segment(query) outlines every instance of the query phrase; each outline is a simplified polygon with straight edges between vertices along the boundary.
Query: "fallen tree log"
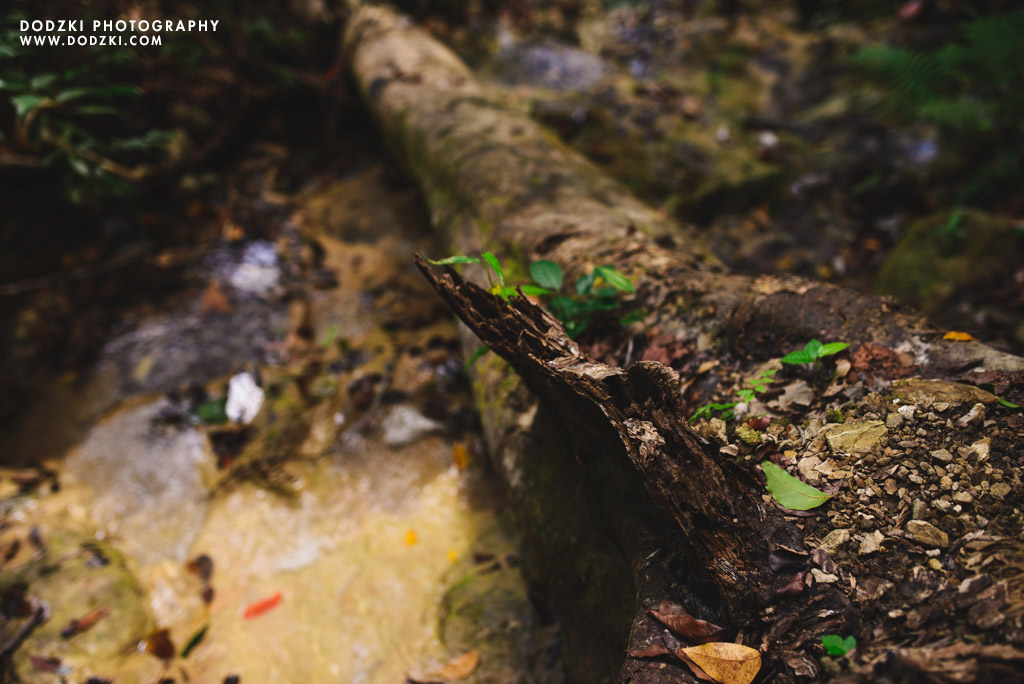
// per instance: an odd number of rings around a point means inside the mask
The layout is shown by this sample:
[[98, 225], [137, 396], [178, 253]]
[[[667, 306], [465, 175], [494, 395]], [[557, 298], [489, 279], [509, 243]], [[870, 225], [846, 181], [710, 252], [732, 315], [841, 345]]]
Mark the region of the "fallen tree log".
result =
[[[896, 650], [882, 616], [903, 610], [900, 603], [873, 595], [892, 571], [891, 582], [915, 581], [928, 586], [929, 596], [946, 596], [966, 571], [960, 568], [939, 579], [912, 564], [858, 563], [857, 572], [836, 575], [820, 564], [811, 587], [807, 556], [830, 525], [790, 515], [772, 505], [753, 469], [689, 428], [683, 390], [700, 360], [746, 363], [774, 358], [812, 338], [845, 340], [865, 354], [902, 360], [871, 378], [873, 389], [884, 389], [893, 376], [912, 372], [931, 378], [959, 378], [968, 371], [1016, 389], [1024, 384], [1024, 360], [972, 342], [947, 341], [916, 313], [901, 310], [893, 301], [860, 295], [828, 285], [786, 276], [743, 277], [729, 274], [696, 235], [644, 205], [529, 119], [506, 93], [487, 90], [451, 52], [395, 14], [377, 7], [357, 10], [347, 26], [345, 41], [354, 76], [395, 155], [423, 187], [435, 224], [457, 253], [496, 252], [513, 274], [525, 275], [527, 263], [543, 258], [558, 262], [571, 282], [598, 265], [612, 263], [636, 282], [635, 305], [647, 312], [643, 324], [608, 347], [590, 347], [606, 364], [594, 360], [541, 308], [518, 296], [506, 303], [449, 270], [437, 274], [420, 261], [424, 274], [477, 337], [506, 361], [479, 364], [474, 385], [493, 460], [506, 481], [532, 547], [527, 553], [528, 570], [543, 578], [566, 629], [567, 659], [573, 681], [674, 681], [691, 676], [683, 665], [622, 657], [623, 649], [647, 646], [661, 631], [646, 613], [663, 598], [681, 603], [697, 616], [728, 628], [726, 635], [765, 653], [761, 682], [823, 676], [812, 646], [821, 633], [856, 634], [861, 641], [859, 676], [873, 678], [880, 672], [922, 672], [922, 649], [942, 640], [917, 639]], [[652, 361], [633, 362], [662, 338], [687, 350], [690, 377]], [[896, 500], [902, 515], [887, 528], [902, 545], [911, 502], [904, 493]], [[996, 642], [1020, 627], [1020, 614], [996, 627], [974, 626]], [[974, 659], [965, 672], [976, 675], [990, 665], [966, 652], [949, 658]], [[996, 671], [1021, 655], [1014, 651], [990, 659]], [[1011, 605], [1019, 598], [1020, 584], [1000, 600]], [[511, 367], [532, 392], [531, 396], [508, 374]], [[879, 457], [900, 464], [896, 452]], [[957, 565], [950, 550], [945, 565]]]

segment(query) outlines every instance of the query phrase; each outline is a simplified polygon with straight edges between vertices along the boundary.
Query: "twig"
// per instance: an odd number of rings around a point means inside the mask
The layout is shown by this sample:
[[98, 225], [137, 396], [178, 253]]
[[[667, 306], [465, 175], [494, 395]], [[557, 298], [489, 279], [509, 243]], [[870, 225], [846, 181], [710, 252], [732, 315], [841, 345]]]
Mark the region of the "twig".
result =
[[27, 621], [5, 642], [0, 647], [0, 661], [12, 653], [27, 636], [39, 625], [49, 619], [50, 615], [50, 610], [48, 605], [45, 601], [30, 596], [27, 600], [34, 611]]

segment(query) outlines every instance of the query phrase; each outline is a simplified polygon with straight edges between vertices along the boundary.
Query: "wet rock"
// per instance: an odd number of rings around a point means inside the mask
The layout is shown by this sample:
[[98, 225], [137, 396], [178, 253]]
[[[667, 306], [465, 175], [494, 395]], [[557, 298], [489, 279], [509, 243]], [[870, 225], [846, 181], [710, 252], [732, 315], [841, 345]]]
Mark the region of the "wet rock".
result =
[[[154, 627], [142, 586], [128, 568], [125, 557], [108, 542], [97, 542], [94, 535], [62, 531], [48, 537], [49, 554], [18, 568], [5, 568], [5, 579], [12, 581], [24, 581], [30, 585], [32, 594], [44, 600], [51, 609], [50, 619], [31, 633], [14, 656], [15, 666], [23, 677], [20, 681], [40, 681], [39, 675], [29, 662], [30, 655], [43, 654], [58, 656], [67, 662], [94, 662], [121, 657], [126, 644], [132, 644]], [[99, 608], [105, 608], [107, 612], [90, 627], [66, 639], [61, 636], [62, 630], [74, 621], [81, 619]], [[90, 559], [99, 555], [108, 561], [104, 564], [89, 563]], [[82, 548], [92, 549], [92, 554], [83, 554]]]
[[994, 395], [976, 386], [939, 380], [916, 378], [894, 381], [891, 390], [892, 395], [907, 404], [916, 404], [925, 409], [930, 408], [937, 403], [945, 403], [951, 406], [958, 406], [977, 403], [990, 404], [998, 401]]
[[906, 526], [906, 536], [911, 539], [926, 546], [937, 547], [945, 547], [949, 545], [948, 535], [931, 524], [921, 520], [910, 520]]
[[887, 440], [887, 430], [884, 423], [880, 421], [856, 419], [852, 419], [840, 424], [828, 424], [822, 430], [830, 449], [834, 452], [841, 452], [862, 455], [878, 451], [884, 446]]
[[281, 273], [278, 263], [278, 256], [274, 244], [267, 241], [257, 240], [246, 245], [241, 261], [229, 277], [229, 281], [234, 288], [241, 291], [262, 296], [270, 292], [278, 285]]
[[202, 522], [208, 506], [208, 493], [203, 483], [203, 470], [213, 468], [213, 456], [208, 453], [206, 437], [191, 427], [181, 427], [170, 432], [153, 430], [153, 421], [171, 405], [162, 399], [151, 403], [118, 412], [95, 427], [80, 446], [71, 453], [66, 462], [67, 472], [72, 479], [90, 486], [94, 492], [89, 513], [108, 533], [117, 534], [122, 548], [144, 566], [166, 558], [184, 562], [190, 545]]
[[385, 443], [391, 447], [396, 448], [410, 444], [429, 434], [443, 430], [443, 425], [427, 418], [411, 407], [404, 405], [394, 406], [381, 423]]

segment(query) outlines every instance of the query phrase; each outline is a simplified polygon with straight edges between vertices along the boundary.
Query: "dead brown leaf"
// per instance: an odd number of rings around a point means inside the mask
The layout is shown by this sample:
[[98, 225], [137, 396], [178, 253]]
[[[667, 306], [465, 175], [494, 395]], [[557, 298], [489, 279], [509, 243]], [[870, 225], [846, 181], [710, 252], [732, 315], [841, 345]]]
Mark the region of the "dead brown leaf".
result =
[[221, 287], [219, 281], [213, 280], [204, 291], [202, 295], [201, 308], [203, 314], [215, 311], [222, 313], [229, 313], [232, 309], [229, 299]]
[[712, 641], [723, 632], [723, 628], [703, 620], [694, 618], [682, 605], [663, 599], [656, 608], [647, 608], [647, 614], [660, 622], [677, 634], [688, 641], [700, 644]]

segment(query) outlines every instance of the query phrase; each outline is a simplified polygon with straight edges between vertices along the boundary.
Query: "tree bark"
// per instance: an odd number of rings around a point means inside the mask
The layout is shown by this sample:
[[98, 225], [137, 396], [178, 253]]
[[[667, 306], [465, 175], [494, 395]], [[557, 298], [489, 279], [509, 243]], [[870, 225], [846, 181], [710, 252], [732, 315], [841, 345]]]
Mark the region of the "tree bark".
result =
[[[807, 600], [779, 605], [780, 575], [771, 562], [784, 550], [806, 552], [802, 526], [769, 503], [752, 469], [738, 464], [689, 427], [679, 374], [654, 361], [635, 361], [654, 337], [668, 335], [699, 359], [727, 357], [744, 361], [771, 359], [814, 338], [877, 346], [912, 357], [916, 372], [927, 377], [951, 377], [970, 368], [1022, 379], [1024, 360], [974, 342], [946, 342], [919, 314], [902, 310], [895, 302], [789, 276], [747, 277], [729, 274], [697, 235], [643, 204], [529, 118], [506, 92], [488, 90], [450, 51], [387, 9], [363, 8], [348, 23], [344, 42], [357, 83], [393, 152], [422, 186], [434, 221], [456, 253], [496, 252], [509, 272], [525, 278], [527, 263], [544, 258], [560, 264], [569, 283], [598, 265], [613, 264], [638, 286], [634, 301], [647, 312], [640, 333], [634, 330], [598, 363], [566, 335], [557, 320], [522, 296], [502, 301], [448, 268], [439, 273], [420, 260], [419, 268], [473, 333], [507, 363], [480, 363], [475, 370], [475, 388], [492, 457], [507, 482], [524, 523], [544, 550], [579, 538], [553, 529], [550, 516], [574, 516], [581, 535], [610, 540], [622, 571], [602, 581], [616, 594], [609, 602], [633, 614], [629, 646], [639, 646], [658, 633], [643, 612], [670, 591], [697, 615], [729, 627], [733, 637], [766, 651], [761, 681], [793, 681], [793, 651], [815, 634], [853, 632], [859, 620], [858, 609], [837, 585], [817, 584]], [[586, 588], [575, 587], [552, 599], [571, 633], [573, 623], [606, 622], [604, 645], [567, 636], [570, 662], [589, 648], [626, 648], [625, 629], [614, 627], [623, 612], [584, 608]], [[628, 658], [616, 677], [621, 681], [678, 681], [688, 670]], [[585, 510], [536, 508], [531, 498], [535, 484]], [[583, 666], [570, 674], [579, 681], [607, 680], [608, 672]], [[510, 367], [540, 401], [540, 408], [509, 376]], [[528, 450], [539, 451], [558, 462], [532, 463]], [[620, 586], [626, 573], [632, 586]]]

